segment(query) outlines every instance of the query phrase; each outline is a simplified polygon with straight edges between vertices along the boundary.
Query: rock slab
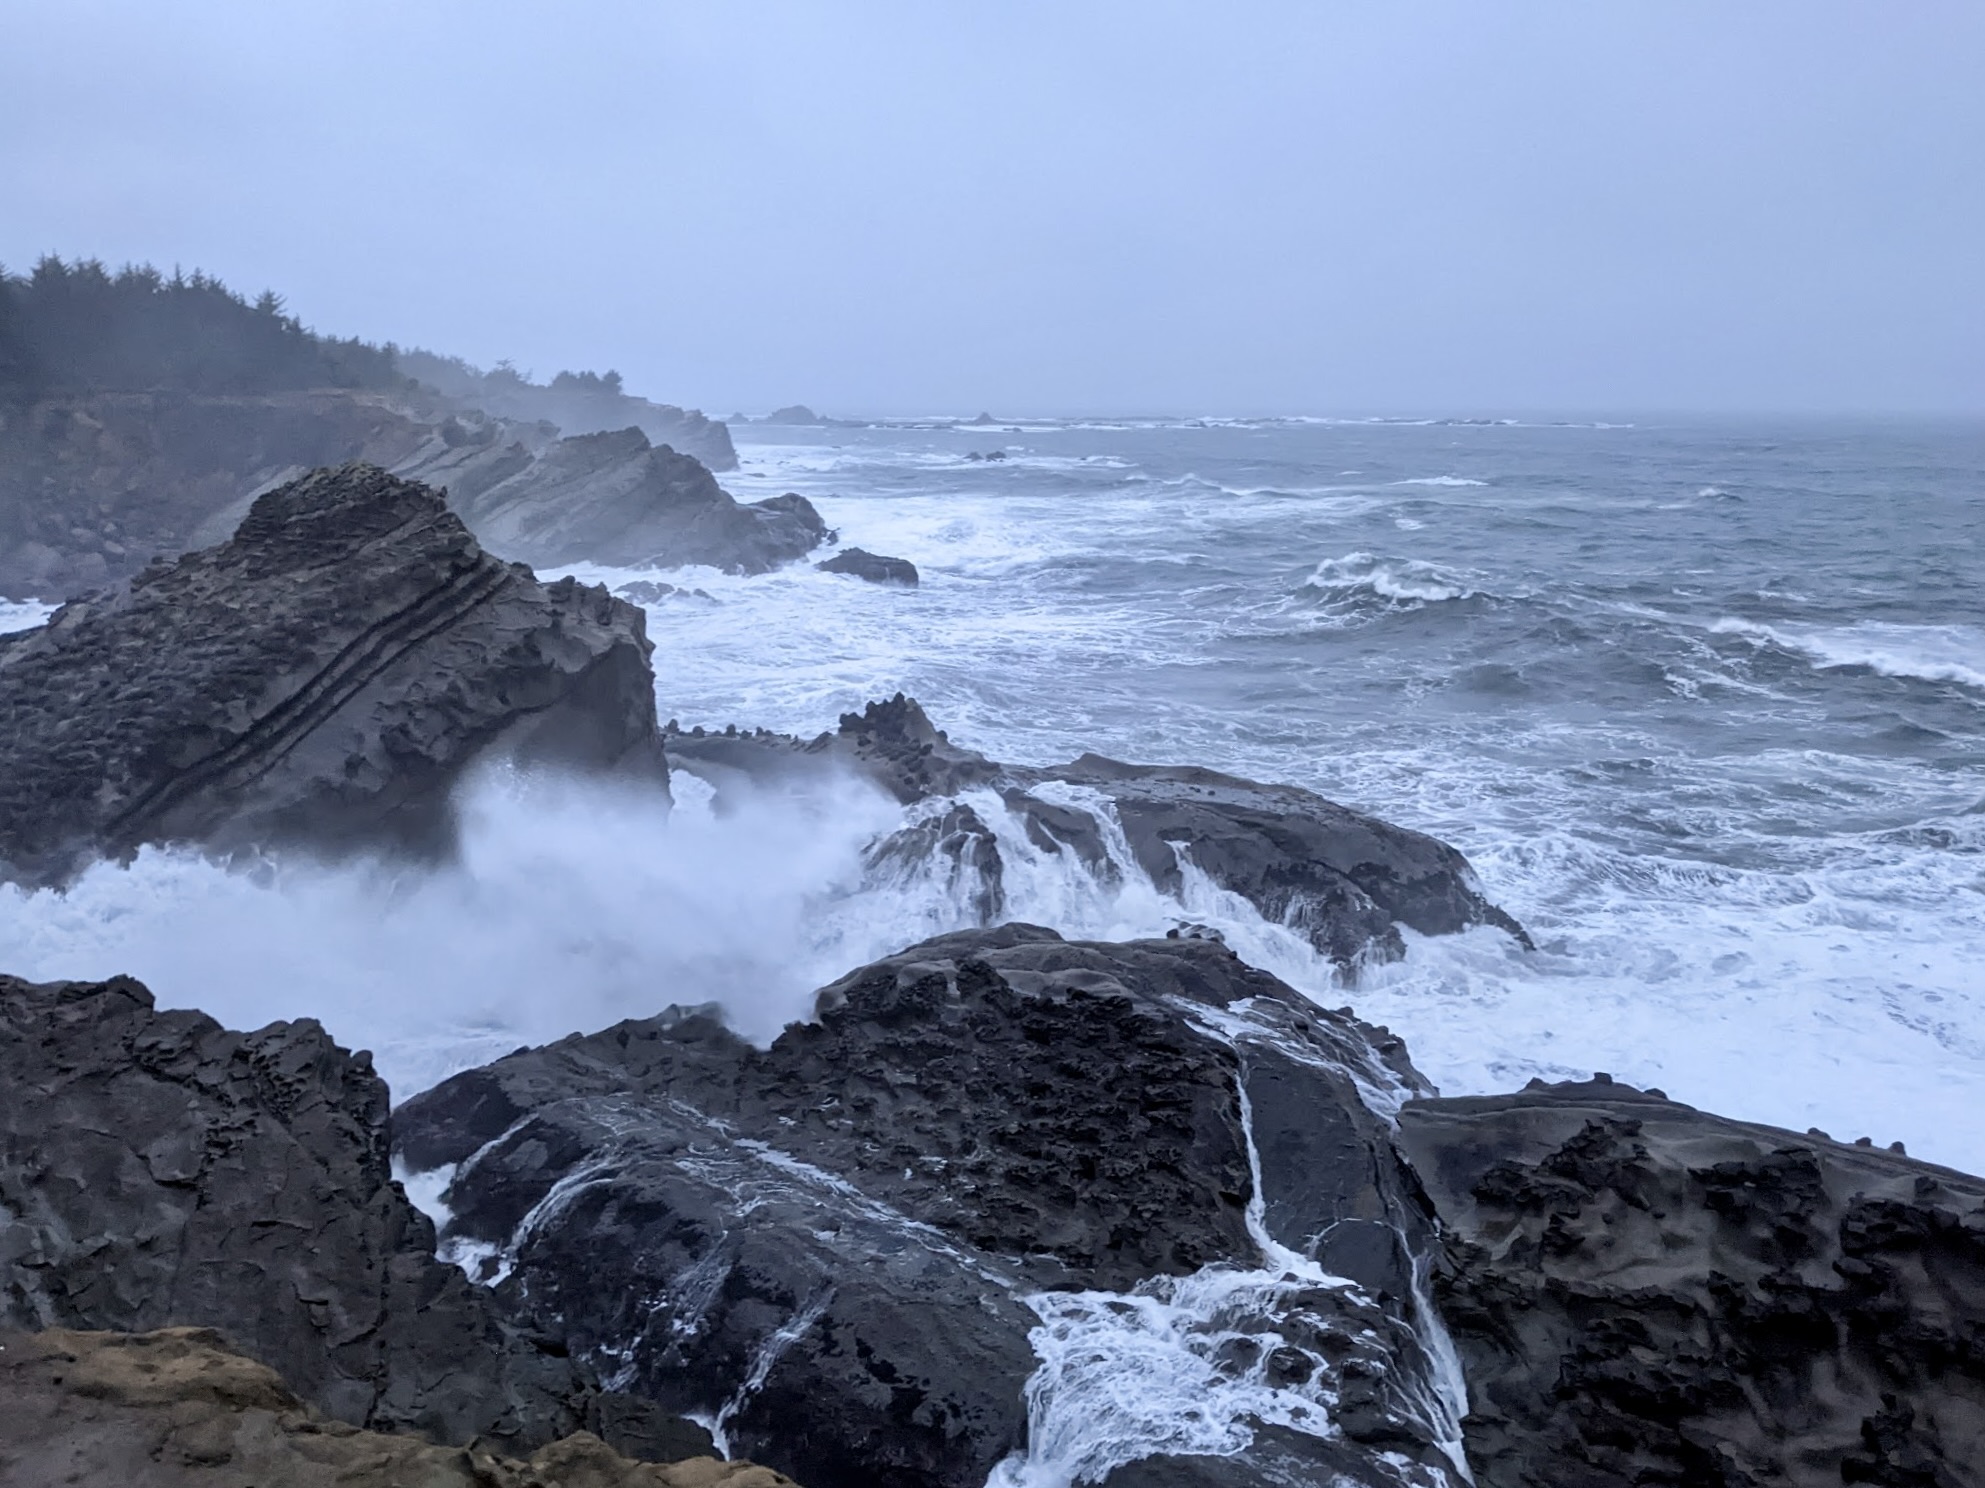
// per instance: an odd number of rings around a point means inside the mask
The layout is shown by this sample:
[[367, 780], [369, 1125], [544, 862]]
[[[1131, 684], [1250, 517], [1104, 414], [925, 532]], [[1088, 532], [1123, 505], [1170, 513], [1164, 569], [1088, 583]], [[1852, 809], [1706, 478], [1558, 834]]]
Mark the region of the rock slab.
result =
[[148, 568], [131, 580], [61, 608], [44, 628], [0, 637], [0, 739], [9, 767], [0, 777], [0, 874], [31, 883], [59, 882], [96, 856], [128, 854], [144, 843], [188, 841], [225, 849], [297, 842], [330, 852], [402, 850], [435, 857], [453, 844], [449, 791], [471, 762], [499, 748], [518, 760], [620, 775], [666, 787], [643, 611], [569, 579], [547, 584], [485, 552], [435, 491], [363, 465], [319, 472], [261, 497], [227, 543]]

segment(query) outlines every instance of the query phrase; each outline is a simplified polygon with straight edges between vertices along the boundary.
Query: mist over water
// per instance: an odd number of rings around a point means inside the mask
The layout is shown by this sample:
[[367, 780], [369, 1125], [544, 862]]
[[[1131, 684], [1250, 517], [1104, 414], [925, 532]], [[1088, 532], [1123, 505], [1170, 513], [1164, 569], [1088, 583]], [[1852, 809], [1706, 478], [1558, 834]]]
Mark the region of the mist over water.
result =
[[[1976, 428], [1746, 429], [1151, 422], [746, 432], [739, 495], [804, 491], [848, 542], [916, 561], [924, 584], [910, 592], [798, 567], [761, 578], [578, 569], [589, 580], [660, 577], [690, 589], [649, 605], [662, 716], [814, 734], [870, 698], [906, 689], [956, 738], [1001, 759], [1048, 763], [1087, 750], [1291, 781], [1457, 843], [1540, 944], [1527, 956], [1494, 931], [1410, 942], [1408, 957], [1346, 989], [1299, 939], [1193, 875], [1174, 901], [1132, 871], [1110, 886], [1031, 846], [992, 799], [975, 803], [1003, 838], [1011, 914], [1084, 936], [1156, 935], [1183, 917], [1218, 925], [1247, 959], [1404, 1034], [1419, 1066], [1450, 1094], [1607, 1071], [1725, 1114], [1887, 1142], [1963, 1168], [1985, 1162], [1985, 667]], [[376, 1056], [399, 1096], [514, 1047], [679, 1004], [718, 1000], [758, 1040], [807, 1011], [810, 990], [864, 961], [968, 920], [967, 898], [938, 876], [877, 877], [861, 849], [902, 814], [866, 786], [829, 782], [716, 810], [704, 787], [679, 775], [676, 812], [590, 788], [490, 774], [468, 786], [463, 863], [441, 872], [281, 861], [238, 873], [171, 851], [93, 869], [65, 895], [0, 892], [8, 969], [33, 976], [139, 975], [169, 1004], [200, 1007], [234, 1027], [307, 1014]]]

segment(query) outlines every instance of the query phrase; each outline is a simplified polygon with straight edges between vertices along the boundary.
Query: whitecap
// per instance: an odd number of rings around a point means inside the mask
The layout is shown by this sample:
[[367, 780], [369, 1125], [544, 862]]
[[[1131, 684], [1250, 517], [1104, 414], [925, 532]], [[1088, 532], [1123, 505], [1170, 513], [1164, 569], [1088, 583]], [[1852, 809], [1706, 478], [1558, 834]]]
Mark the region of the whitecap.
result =
[[1414, 486], [1452, 488], [1475, 487], [1486, 487], [1489, 483], [1483, 480], [1449, 475], [1431, 477], [1406, 479], [1390, 482], [1395, 486]]
[[1913, 625], [1884, 622], [1865, 622], [1839, 627], [1768, 625], [1726, 617], [1710, 624], [1711, 633], [1737, 635], [1757, 645], [1769, 645], [1804, 657], [1818, 671], [1863, 668], [1891, 678], [1955, 684], [1985, 691], [1985, 628], [1953, 625]]

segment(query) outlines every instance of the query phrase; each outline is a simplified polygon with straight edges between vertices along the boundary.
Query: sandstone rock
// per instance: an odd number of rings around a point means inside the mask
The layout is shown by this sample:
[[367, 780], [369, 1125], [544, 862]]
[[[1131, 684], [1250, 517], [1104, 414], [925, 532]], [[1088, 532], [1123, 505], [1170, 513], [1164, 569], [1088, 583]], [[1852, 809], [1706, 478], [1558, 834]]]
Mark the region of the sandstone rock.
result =
[[8, 763], [0, 778], [0, 872], [31, 882], [58, 881], [95, 855], [127, 853], [145, 842], [195, 841], [223, 849], [295, 841], [328, 851], [445, 852], [453, 839], [448, 792], [470, 761], [500, 748], [521, 759], [665, 783], [642, 612], [571, 579], [548, 584], [485, 553], [435, 492], [365, 466], [322, 471], [262, 497], [227, 544], [153, 566], [121, 586], [63, 607], [43, 629], [0, 637], [0, 733]]
[[873, 583], [897, 584], [914, 587], [919, 583], [919, 575], [915, 565], [905, 559], [876, 555], [859, 548], [849, 548], [814, 566], [821, 571], [851, 575]]
[[[1429, 1217], [1367, 1096], [1387, 1101], [1424, 1087], [1394, 1039], [1313, 1005], [1208, 939], [1082, 944], [1032, 926], [945, 935], [851, 974], [819, 993], [819, 1017], [758, 1051], [705, 1010], [678, 1010], [509, 1057], [410, 1099], [395, 1115], [396, 1150], [412, 1169], [452, 1168], [444, 1245], [513, 1308], [665, 1407], [716, 1419], [731, 1444], [820, 1488], [877, 1484], [978, 1488], [1008, 1456], [1027, 1450], [1062, 1451], [1071, 1430], [1112, 1432], [1117, 1461], [1164, 1451], [1164, 1433], [1133, 1435], [1037, 1358], [1029, 1337], [1050, 1311], [1071, 1306], [1127, 1371], [1151, 1341], [1120, 1320], [1159, 1305], [1239, 1397], [1292, 1409], [1309, 1423], [1274, 1446], [1313, 1472], [1331, 1463], [1354, 1485], [1449, 1481], [1430, 1404], [1438, 1394], [1416, 1277], [1433, 1241]], [[1254, 1432], [1238, 1404], [1221, 1420], [1244, 1467]], [[1264, 1268], [1264, 1236], [1302, 1258], [1297, 1274]]]
[[388, 1092], [365, 1056], [346, 1053], [309, 1019], [238, 1034], [193, 1011], [160, 1012], [137, 982], [31, 984], [0, 976], [0, 1326], [141, 1331], [184, 1325], [212, 1328], [328, 1416], [356, 1425], [416, 1432], [437, 1442], [525, 1451], [588, 1428], [641, 1455], [671, 1460], [708, 1450], [705, 1434], [644, 1402], [605, 1392], [556, 1340], [508, 1325], [457, 1269], [434, 1258], [432, 1224], [410, 1204], [389, 1171]]
[[55, 1329], [39, 1333], [0, 1332], [0, 1480], [14, 1488], [52, 1488], [61, 1483], [115, 1483], [134, 1488], [238, 1488], [259, 1483], [291, 1488], [789, 1488], [789, 1480], [762, 1467], [702, 1457], [665, 1465], [629, 1460], [588, 1432], [575, 1433], [540, 1448], [525, 1460], [430, 1444], [417, 1437], [365, 1430], [325, 1416], [294, 1396], [273, 1371], [228, 1350], [220, 1333], [182, 1327], [136, 1334]]
[[1716, 1117], [1603, 1079], [1500, 1096], [1413, 1102], [1402, 1108], [1400, 1138], [1440, 1212], [1448, 1243], [1436, 1290], [1469, 1379], [1468, 1453], [1481, 1488], [1624, 1488], [1630, 1485], [1814, 1488], [1856, 1483], [1952, 1488], [1977, 1483], [1985, 1457], [1985, 1181], [1885, 1152]]
[[[1499, 927], [1528, 948], [1529, 937], [1515, 920], [1484, 897], [1464, 856], [1441, 841], [1356, 812], [1299, 787], [1266, 785], [1190, 766], [1133, 766], [1088, 753], [1065, 765], [1045, 768], [1004, 766], [952, 743], [914, 701], [899, 695], [842, 718], [838, 731], [807, 740], [765, 733], [671, 732], [668, 747], [675, 764], [716, 784], [828, 769], [853, 769], [907, 805], [977, 791], [992, 793], [1043, 851], [1068, 851], [1104, 879], [1123, 870], [1106, 839], [1106, 826], [1120, 827], [1134, 865], [1164, 891], [1178, 892], [1187, 860], [1218, 885], [1246, 897], [1267, 919], [1292, 926], [1348, 973], [1367, 959], [1390, 960], [1404, 954], [1399, 927], [1440, 935], [1483, 924]], [[984, 882], [975, 895], [997, 913], [1002, 863], [981, 814], [973, 817], [985, 839], [971, 857]], [[872, 857], [903, 859], [914, 854], [921, 826], [872, 850]], [[1096, 806], [1115, 818], [1106, 825]]]

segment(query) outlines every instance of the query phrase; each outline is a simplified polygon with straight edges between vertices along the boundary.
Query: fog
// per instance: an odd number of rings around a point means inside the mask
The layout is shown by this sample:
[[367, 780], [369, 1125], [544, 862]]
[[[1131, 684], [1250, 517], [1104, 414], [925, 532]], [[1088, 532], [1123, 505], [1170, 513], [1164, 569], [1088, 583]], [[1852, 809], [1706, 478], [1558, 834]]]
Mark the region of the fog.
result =
[[839, 412], [1066, 412], [1979, 411], [1985, 388], [1985, 9], [1965, 0], [1467, 4], [876, 3], [379, 3], [164, 6], [129, 0], [30, 0], [10, 7], [0, 80], [0, 261], [18, 270], [44, 252], [205, 267], [250, 293], [272, 285], [317, 329], [427, 346], [536, 372], [616, 366], [634, 390], [723, 414], [801, 399]]

